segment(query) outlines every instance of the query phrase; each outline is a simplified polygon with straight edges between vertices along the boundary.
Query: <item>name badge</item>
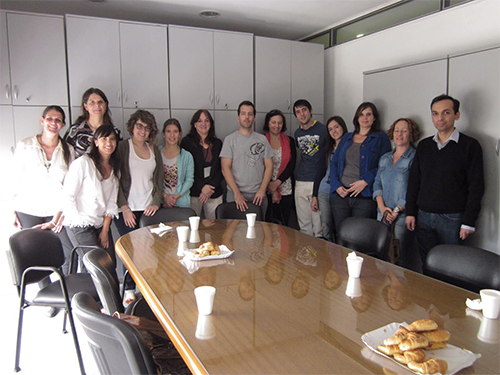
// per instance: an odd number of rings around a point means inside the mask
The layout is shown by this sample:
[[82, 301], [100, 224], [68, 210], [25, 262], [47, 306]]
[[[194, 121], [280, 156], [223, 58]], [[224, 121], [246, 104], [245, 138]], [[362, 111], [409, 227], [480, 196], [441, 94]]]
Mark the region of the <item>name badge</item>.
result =
[[210, 176], [211, 172], [211, 166], [207, 166], [209, 167], [205, 167], [204, 170], [204, 178], [208, 178]]

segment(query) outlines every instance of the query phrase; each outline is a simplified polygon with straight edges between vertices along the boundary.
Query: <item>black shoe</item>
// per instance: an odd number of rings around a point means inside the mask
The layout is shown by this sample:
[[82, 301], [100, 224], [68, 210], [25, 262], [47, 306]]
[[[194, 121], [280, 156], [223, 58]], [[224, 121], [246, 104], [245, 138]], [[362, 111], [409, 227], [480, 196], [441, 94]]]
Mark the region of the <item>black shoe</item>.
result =
[[61, 308], [50, 307], [49, 308], [46, 312], [46, 316], [50, 318], [52, 318], [56, 316], [59, 313], [60, 309]]

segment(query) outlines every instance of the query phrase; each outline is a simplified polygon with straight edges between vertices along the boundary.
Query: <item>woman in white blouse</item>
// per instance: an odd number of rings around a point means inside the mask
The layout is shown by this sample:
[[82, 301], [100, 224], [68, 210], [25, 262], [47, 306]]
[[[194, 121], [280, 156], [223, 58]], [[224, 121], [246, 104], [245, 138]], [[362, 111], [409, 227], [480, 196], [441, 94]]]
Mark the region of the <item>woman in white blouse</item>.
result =
[[115, 262], [114, 246], [109, 228], [113, 217], [117, 216], [118, 210], [117, 202], [118, 186], [119, 162], [116, 151], [117, 147], [117, 135], [113, 126], [103, 125], [94, 132], [93, 141], [89, 152], [76, 160], [72, 165], [66, 177], [64, 188], [65, 197], [64, 216], [64, 224], [73, 245], [86, 245], [99, 246], [107, 251]]
[[[62, 108], [58, 106], [49, 106], [44, 109], [40, 122], [42, 127], [42, 133], [20, 141], [17, 146], [14, 157], [14, 167], [15, 175], [13, 183], [13, 191], [14, 225], [19, 228], [25, 228], [38, 227], [44, 229], [50, 229], [57, 233], [62, 243], [66, 258], [68, 259], [72, 246], [62, 225], [60, 198], [64, 181], [70, 165], [75, 158], [73, 147], [69, 145], [60, 137], [60, 133], [65, 124], [65, 114]], [[67, 262], [63, 268], [64, 273], [68, 271]]]

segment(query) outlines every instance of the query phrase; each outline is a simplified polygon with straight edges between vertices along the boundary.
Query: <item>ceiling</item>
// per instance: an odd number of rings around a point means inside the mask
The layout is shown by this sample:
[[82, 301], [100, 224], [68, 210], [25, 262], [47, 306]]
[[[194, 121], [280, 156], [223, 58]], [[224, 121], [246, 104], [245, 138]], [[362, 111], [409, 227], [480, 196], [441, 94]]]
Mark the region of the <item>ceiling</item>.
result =
[[[249, 32], [255, 35], [294, 40], [298, 40], [316, 33], [392, 3], [398, 0], [133, 0], [106, 0], [102, 3], [95, 3], [96, 0], [33, 0], [29, 1], [19, 0], [1, 0], [0, 9], [53, 14], [74, 14], [146, 22], [183, 25], [189, 26], [236, 31]], [[221, 13], [219, 17], [211, 19], [202, 18], [199, 14], [203, 10], [215, 10]]]

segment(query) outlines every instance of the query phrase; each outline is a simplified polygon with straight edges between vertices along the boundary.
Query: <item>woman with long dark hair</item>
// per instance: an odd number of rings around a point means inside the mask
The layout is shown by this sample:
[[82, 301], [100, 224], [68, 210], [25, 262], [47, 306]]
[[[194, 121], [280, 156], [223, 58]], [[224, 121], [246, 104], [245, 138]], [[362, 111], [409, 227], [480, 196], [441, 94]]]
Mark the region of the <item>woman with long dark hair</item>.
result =
[[330, 167], [333, 156], [343, 135], [347, 133], [347, 128], [345, 122], [341, 116], [333, 116], [328, 119], [327, 124], [327, 130], [328, 136], [326, 142], [326, 151], [325, 155], [326, 159], [326, 170], [324, 176], [321, 180], [317, 179], [314, 183], [313, 192], [311, 203], [311, 208], [313, 212], [320, 212], [321, 224], [321, 236], [329, 241], [333, 241], [335, 229], [334, 228], [333, 217], [330, 206]]
[[117, 154], [117, 135], [113, 126], [109, 125], [104, 125], [95, 130], [89, 152], [73, 162], [67, 175], [64, 187], [65, 199], [64, 216], [64, 224], [74, 246], [83, 245], [100, 246], [110, 254], [114, 262], [116, 262], [113, 242], [110, 230], [111, 219], [118, 215], [117, 197], [119, 184], [118, 178], [119, 174], [119, 160]]
[[[22, 140], [17, 145], [14, 157], [15, 169], [15, 175], [13, 181], [14, 226], [21, 228], [38, 227], [44, 229], [52, 230], [58, 234], [63, 246], [66, 258], [68, 259], [72, 246], [62, 225], [62, 220], [60, 198], [67, 173], [74, 158], [74, 149], [61, 138], [60, 133], [65, 124], [65, 113], [60, 106], [53, 105], [45, 108], [40, 119], [42, 130], [40, 134]], [[67, 273], [69, 264], [67, 261], [63, 267], [63, 271]]]
[[294, 204], [293, 187], [293, 172], [295, 168], [296, 160], [296, 150], [294, 138], [285, 135], [285, 131], [287, 130], [285, 116], [280, 110], [275, 109], [266, 114], [264, 125], [265, 136], [270, 144], [273, 151], [273, 173], [267, 189], [268, 206], [266, 216], [266, 220], [270, 221], [277, 220], [288, 227], [290, 214]]
[[[76, 121], [67, 131], [64, 137], [66, 141], [74, 147], [77, 158], [86, 153], [89, 149], [92, 143], [92, 137], [96, 129], [103, 125], [113, 125], [111, 114], [109, 107], [109, 102], [103, 91], [98, 88], [88, 88], [82, 96], [81, 108], [82, 114], [78, 117]], [[122, 139], [121, 134], [119, 129], [115, 127], [118, 141]]]
[[216, 137], [214, 120], [208, 110], [201, 109], [195, 112], [191, 120], [191, 125], [190, 132], [181, 140], [181, 147], [192, 154], [194, 161], [194, 182], [190, 190], [191, 202], [191, 209], [192, 207], [199, 217], [204, 213], [204, 218], [209, 219], [215, 219], [215, 211], [217, 206], [222, 203], [222, 188], [221, 183], [223, 178], [221, 168], [221, 164], [219, 155], [222, 147], [222, 141]]
[[377, 171], [380, 157], [391, 149], [390, 141], [386, 133], [380, 131], [380, 116], [374, 103], [364, 102], [357, 109], [353, 121], [355, 130], [343, 136], [334, 155], [330, 168], [331, 204], [335, 225], [337, 230], [344, 219], [354, 216], [372, 218], [376, 218], [376, 204], [372, 197], [373, 185]]

